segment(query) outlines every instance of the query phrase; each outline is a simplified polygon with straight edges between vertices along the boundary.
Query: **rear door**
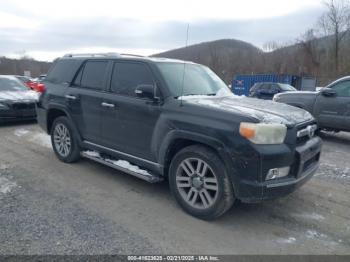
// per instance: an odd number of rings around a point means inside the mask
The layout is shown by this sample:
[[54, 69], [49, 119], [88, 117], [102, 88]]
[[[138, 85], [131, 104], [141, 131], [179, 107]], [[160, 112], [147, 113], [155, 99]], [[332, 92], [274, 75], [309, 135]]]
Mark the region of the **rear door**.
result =
[[155, 160], [151, 153], [151, 143], [155, 127], [160, 114], [160, 105], [149, 99], [138, 98], [135, 93], [135, 89], [140, 85], [155, 85], [155, 81], [152, 73], [149, 67], [146, 63], [129, 61], [119, 61], [114, 63], [112, 74], [109, 97], [103, 101], [107, 106], [103, 108], [102, 129], [103, 137], [105, 146], [134, 156], [149, 160]]
[[97, 144], [101, 142], [101, 113], [102, 108], [101, 104], [106, 94], [106, 86], [109, 64], [109, 62], [105, 60], [88, 60], [81, 68], [73, 83], [73, 85], [68, 88], [65, 95], [70, 113], [76, 123], [82, 138], [90, 142], [97, 143]]
[[317, 118], [321, 126], [343, 130], [350, 130], [350, 80], [346, 80], [336, 83], [330, 88], [337, 92], [335, 96], [325, 96], [320, 93], [317, 97], [314, 111]]

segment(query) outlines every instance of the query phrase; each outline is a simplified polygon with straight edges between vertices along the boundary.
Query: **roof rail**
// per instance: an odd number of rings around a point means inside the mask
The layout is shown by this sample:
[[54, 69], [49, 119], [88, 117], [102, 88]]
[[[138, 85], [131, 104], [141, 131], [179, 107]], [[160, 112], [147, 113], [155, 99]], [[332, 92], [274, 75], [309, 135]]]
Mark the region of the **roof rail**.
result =
[[134, 54], [124, 53], [119, 54], [122, 56], [140, 57], [145, 57], [145, 56]]
[[120, 57], [120, 54], [118, 53], [108, 52], [110, 53], [84, 53], [70, 54], [66, 54], [62, 57], [92, 57], [90, 56], [95, 57]]

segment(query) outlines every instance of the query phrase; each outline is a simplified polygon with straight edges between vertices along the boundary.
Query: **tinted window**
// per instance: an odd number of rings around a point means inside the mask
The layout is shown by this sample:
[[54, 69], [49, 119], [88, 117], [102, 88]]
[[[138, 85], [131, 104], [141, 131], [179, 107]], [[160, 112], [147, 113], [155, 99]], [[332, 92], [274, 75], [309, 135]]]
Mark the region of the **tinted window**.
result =
[[119, 94], [131, 96], [136, 96], [135, 91], [138, 85], [146, 84], [149, 85], [153, 85], [154, 81], [150, 71], [145, 64], [137, 63], [115, 63], [113, 71], [111, 86], [112, 92]]
[[69, 82], [69, 84], [72, 80], [81, 63], [81, 61], [75, 60], [61, 59], [63, 60], [57, 60], [51, 68], [50, 71], [45, 79], [46, 81], [57, 84], [62, 83]]
[[272, 84], [271, 83], [270, 88], [269, 90], [273, 92], [279, 92], [280, 90], [279, 86], [276, 84]]
[[81, 86], [86, 88], [103, 90], [103, 88], [106, 71], [108, 63], [107, 61], [88, 61], [85, 65], [84, 67], [82, 76], [81, 81]]
[[251, 87], [250, 92], [254, 92], [260, 88], [261, 84], [259, 83], [255, 83], [257, 84], [254, 84], [252, 88]]
[[336, 91], [338, 96], [345, 97], [350, 97], [350, 81], [345, 81], [338, 83], [331, 88]]
[[82, 67], [79, 71], [74, 81], [73, 85], [76, 86], [80, 86], [81, 82], [82, 74], [84, 67]]
[[259, 89], [261, 90], [268, 91], [270, 90], [271, 85], [269, 84], [262, 84]]

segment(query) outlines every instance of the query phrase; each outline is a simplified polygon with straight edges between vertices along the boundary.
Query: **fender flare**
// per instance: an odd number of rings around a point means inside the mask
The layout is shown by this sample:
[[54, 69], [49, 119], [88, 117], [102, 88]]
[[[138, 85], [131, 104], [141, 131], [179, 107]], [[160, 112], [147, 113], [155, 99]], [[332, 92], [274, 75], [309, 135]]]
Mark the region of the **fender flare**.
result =
[[[229, 156], [230, 156], [229, 152], [224, 144], [219, 140], [210, 136], [205, 135], [192, 132], [188, 131], [176, 130], [172, 130], [165, 136], [160, 148], [158, 156], [158, 161], [165, 169], [165, 165], [169, 149], [174, 141], [177, 139], [181, 139], [190, 140], [207, 146], [215, 150], [223, 162], [226, 168], [229, 177], [232, 178], [232, 172], [234, 172], [234, 169], [232, 161]], [[235, 183], [236, 183], [235, 179], [231, 179], [233, 187], [235, 188]]]
[[[55, 109], [55, 110], [59, 110], [65, 113], [65, 114], [71, 123], [74, 130], [75, 135], [78, 140], [78, 141], [80, 145], [82, 144], [82, 140], [80, 132], [68, 111], [65, 107], [59, 104], [53, 103], [51, 104], [50, 104], [47, 110], [49, 115], [50, 110]], [[47, 133], [50, 134], [48, 127], [47, 128]], [[48, 122], [48, 119], [47, 120]]]

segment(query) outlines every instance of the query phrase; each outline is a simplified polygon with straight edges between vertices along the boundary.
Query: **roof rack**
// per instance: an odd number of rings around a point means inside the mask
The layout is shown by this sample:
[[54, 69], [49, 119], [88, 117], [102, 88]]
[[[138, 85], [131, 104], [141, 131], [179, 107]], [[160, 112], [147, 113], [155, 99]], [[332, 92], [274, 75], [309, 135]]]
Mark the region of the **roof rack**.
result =
[[145, 57], [145, 56], [133, 54], [126, 53], [122, 53], [119, 55], [124, 56], [138, 57]]
[[120, 54], [118, 53], [108, 52], [110, 53], [84, 53], [70, 54], [66, 54], [62, 57], [92, 57], [90, 56], [95, 57], [120, 57]]

